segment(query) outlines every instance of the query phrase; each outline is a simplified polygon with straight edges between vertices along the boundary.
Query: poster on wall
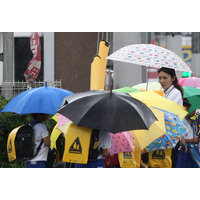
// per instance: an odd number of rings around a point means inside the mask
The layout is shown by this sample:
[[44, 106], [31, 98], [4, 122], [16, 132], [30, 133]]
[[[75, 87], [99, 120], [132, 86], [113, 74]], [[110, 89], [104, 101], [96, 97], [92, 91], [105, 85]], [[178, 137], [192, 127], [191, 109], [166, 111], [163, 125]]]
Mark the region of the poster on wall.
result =
[[40, 38], [37, 32], [34, 33], [32, 33], [30, 39], [30, 47], [33, 54], [33, 57], [29, 63], [28, 67], [24, 74], [26, 80], [31, 87], [35, 82], [37, 78], [40, 71], [41, 65], [41, 45]]

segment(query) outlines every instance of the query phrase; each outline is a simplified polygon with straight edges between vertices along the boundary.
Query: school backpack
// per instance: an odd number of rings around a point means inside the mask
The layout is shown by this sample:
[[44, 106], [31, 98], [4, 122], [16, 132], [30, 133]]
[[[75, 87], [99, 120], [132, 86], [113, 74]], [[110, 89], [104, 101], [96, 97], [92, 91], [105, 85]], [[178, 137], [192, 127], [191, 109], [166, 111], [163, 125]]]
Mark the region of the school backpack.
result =
[[64, 152], [62, 160], [64, 162], [70, 163], [74, 163], [87, 164], [89, 160], [90, 161], [95, 161], [101, 153], [101, 150], [98, 149], [99, 145], [99, 132], [100, 131], [89, 128], [83, 127], [79, 127], [72, 123], [71, 123], [68, 128], [65, 138], [65, 143]]
[[99, 149], [99, 130], [95, 129], [93, 129], [91, 136], [90, 144], [89, 149], [88, 161], [92, 161], [96, 160], [101, 153], [102, 151], [102, 149]]
[[9, 161], [18, 160], [20, 160], [25, 161], [30, 160], [37, 156], [38, 153], [43, 142], [43, 140], [41, 140], [41, 142], [37, 149], [36, 153], [34, 155], [34, 134], [33, 127], [36, 123], [35, 122], [32, 126], [30, 125], [23, 125], [16, 128], [12, 130], [8, 137], [7, 145], [7, 149], [8, 157]]
[[158, 150], [150, 152], [149, 151], [148, 163], [148, 167], [151, 168], [172, 168], [172, 148], [170, 149]]

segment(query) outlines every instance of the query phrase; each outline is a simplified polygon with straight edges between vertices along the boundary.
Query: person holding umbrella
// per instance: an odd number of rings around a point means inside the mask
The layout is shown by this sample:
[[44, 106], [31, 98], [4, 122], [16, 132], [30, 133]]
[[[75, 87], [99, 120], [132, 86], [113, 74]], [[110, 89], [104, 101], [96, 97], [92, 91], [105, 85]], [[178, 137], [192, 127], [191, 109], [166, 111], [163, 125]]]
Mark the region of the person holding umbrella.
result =
[[[179, 85], [177, 77], [174, 69], [170, 68], [161, 67], [158, 71], [159, 82], [164, 90], [164, 95], [163, 97], [167, 99], [175, 102], [182, 106], [183, 106], [183, 90], [181, 86]], [[177, 158], [176, 159], [177, 152], [176, 148], [174, 149], [172, 149], [172, 157], [171, 155], [172, 161], [172, 167], [174, 167], [176, 166]]]
[[[162, 67], [158, 70], [158, 76], [160, 85], [161, 85], [164, 90], [164, 95], [163, 97], [167, 99], [175, 102], [182, 106], [183, 106], [183, 90], [181, 86], [179, 85], [177, 77], [174, 69], [170, 68]], [[163, 160], [155, 157], [154, 159], [153, 156], [153, 155], [160, 155], [160, 152], [156, 151], [152, 153], [152, 160], [157, 159], [159, 159], [160, 166], [156, 166], [159, 167], [165, 166], [170, 168], [176, 166], [176, 151], [174, 148], [170, 153], [171, 149], [165, 149], [164, 152], [164, 158], [168, 153], [168, 157], [170, 155], [171, 159], [167, 159], [169, 160], [169, 164], [163, 163], [167, 161], [165, 159]], [[146, 163], [150, 158], [144, 155], [143, 158], [143, 159]]]
[[[48, 114], [38, 113], [34, 113], [36, 114], [32, 114], [32, 116], [35, 121], [33, 121], [29, 124], [33, 127], [34, 133], [34, 142], [35, 146], [34, 153], [37, 154], [34, 158], [28, 161], [26, 161], [26, 168], [46, 168], [46, 163], [49, 149], [50, 145], [50, 139], [48, 131], [46, 125], [43, 123], [42, 122], [47, 120], [48, 118]], [[40, 145], [39, 151], [37, 153], [37, 150]]]
[[[187, 115], [183, 121], [185, 125], [188, 129], [188, 134], [184, 139], [184, 143], [187, 143], [187, 144], [184, 148], [186, 148], [188, 149], [188, 147], [187, 147], [188, 143], [197, 144], [198, 144], [199, 140], [199, 127], [195, 120], [192, 120], [192, 118], [195, 114], [196, 110], [194, 110]], [[176, 168], [196, 168], [196, 166], [188, 151], [188, 150], [186, 151], [182, 148], [180, 148], [178, 152]], [[192, 106], [189, 101], [185, 98], [183, 104], [187, 111], [189, 111], [189, 108]], [[183, 145], [179, 146], [182, 147], [182, 146]], [[180, 142], [181, 144], [181, 141]]]

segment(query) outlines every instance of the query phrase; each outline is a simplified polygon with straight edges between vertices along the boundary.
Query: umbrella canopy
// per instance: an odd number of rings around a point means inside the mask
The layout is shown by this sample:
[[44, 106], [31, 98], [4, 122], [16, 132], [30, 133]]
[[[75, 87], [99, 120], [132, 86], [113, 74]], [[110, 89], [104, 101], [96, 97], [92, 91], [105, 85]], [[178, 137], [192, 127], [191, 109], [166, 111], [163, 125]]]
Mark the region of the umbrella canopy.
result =
[[72, 122], [67, 118], [58, 113], [57, 113], [51, 118], [54, 119], [57, 123], [54, 127], [52, 132], [51, 133], [50, 139], [51, 143], [51, 149], [56, 148], [56, 142], [58, 138], [61, 135], [59, 134], [64, 134], [66, 136], [67, 131], [69, 127]]
[[110, 133], [111, 143], [111, 148], [108, 150], [110, 151], [110, 155], [111, 155], [124, 152], [132, 152], [133, 150], [133, 138], [130, 132], [126, 131], [127, 132], [115, 133], [117, 134]]
[[184, 94], [184, 98], [187, 98], [192, 105], [189, 109], [189, 113], [190, 113], [195, 110], [199, 108], [200, 108], [200, 89], [199, 89], [192, 87], [184, 86], [183, 88]]
[[162, 87], [159, 82], [150, 82], [148, 83], [144, 83], [138, 84], [134, 86], [132, 86], [132, 88], [139, 89], [142, 91], [152, 90], [158, 94], [162, 96], [164, 95], [164, 93]]
[[132, 93], [137, 92], [141, 92], [141, 90], [136, 88], [128, 87], [123, 87], [118, 89], [112, 90], [115, 92], [127, 93], [131, 93], [134, 92]]
[[[176, 146], [177, 142], [187, 135], [187, 129], [184, 124], [178, 116], [172, 113], [163, 110], [152, 108], [150, 109], [154, 109], [154, 113], [157, 118], [163, 122], [164, 128], [159, 126], [156, 124], [158, 121], [154, 122], [150, 127], [149, 130], [136, 130], [128, 131], [120, 133], [113, 135], [111, 135], [112, 139], [111, 154], [113, 154], [123, 152], [132, 152], [134, 147], [136, 149], [141, 149], [143, 153], [149, 152], [157, 150], [173, 148]], [[156, 113], [156, 109], [157, 111], [159, 113]], [[132, 147], [131, 145], [133, 145], [133, 149]]]
[[164, 149], [174, 148], [178, 142], [179, 141], [185, 136], [188, 134], [187, 131], [187, 129], [182, 121], [178, 116], [174, 114], [169, 112], [165, 112], [164, 117], [165, 120], [166, 134], [158, 138], [149, 145], [144, 148], [143, 151], [144, 153], [148, 152], [153, 151]]
[[[159, 110], [152, 107], [148, 107], [153, 113], [156, 116], [157, 120], [150, 126], [149, 130], [142, 130], [128, 131], [112, 134], [114, 133], [110, 133], [112, 138], [111, 139], [111, 143], [112, 143], [110, 151], [111, 154], [114, 154], [122, 152], [132, 152], [133, 150], [133, 136], [131, 135], [134, 135], [134, 146], [136, 146], [142, 149], [148, 145], [156, 139], [166, 133], [164, 121], [164, 112]], [[65, 134], [66, 134], [70, 124], [72, 122], [67, 120], [67, 118], [65, 118], [65, 123], [58, 126], [56, 128], [63, 132]], [[60, 121], [62, 122], [63, 120], [60, 114], [58, 113], [53, 117], [57, 122], [57, 125]], [[52, 142], [54, 137], [58, 137], [56, 132], [52, 132], [51, 136], [52, 140]]]
[[[154, 92], [158, 94], [163, 97], [164, 96], [164, 92], [160, 90], [151, 90]], [[142, 92], [143, 90], [143, 92], [148, 90], [141, 89]]]
[[20, 114], [37, 113], [43, 113], [50, 114], [54, 115], [55, 114], [62, 103], [64, 98], [74, 93], [70, 92], [72, 91], [65, 90], [60, 88], [48, 87], [45, 85], [44, 87], [34, 88], [21, 93], [14, 97], [1, 111], [2, 112], [12, 112]]
[[65, 102], [63, 106], [61, 106], [57, 112], [65, 116], [78, 126], [92, 128], [114, 133], [120, 132], [128, 130], [139, 129], [148, 129], [153, 122], [157, 120], [151, 110], [144, 104], [140, 101], [132, 97], [128, 94], [116, 92], [111, 93], [111, 92], [100, 90], [92, 90], [94, 91], [89, 91], [75, 94], [65, 98], [64, 100]]
[[110, 60], [118, 61], [135, 64], [148, 67], [161, 68], [161, 67], [172, 68], [178, 71], [181, 71], [192, 72], [190, 68], [187, 65], [178, 55], [171, 51], [165, 48], [152, 44], [136, 44], [132, 45], [126, 46], [116, 51], [106, 58]]
[[131, 96], [137, 99], [150, 106], [151, 106], [162, 109], [166, 111], [168, 111], [176, 114], [183, 120], [186, 115], [188, 114], [184, 107], [183, 107], [176, 103], [161, 96], [152, 91], [145, 91], [147, 92], [134, 93], [130, 93]]
[[191, 87], [200, 88], [200, 78], [196, 77], [188, 77], [186, 78], [179, 78], [178, 81], [181, 86], [187, 86]]
[[136, 149], [141, 149], [141, 150], [145, 148], [146, 146], [150, 145], [153, 141], [162, 136], [165, 134], [166, 134], [166, 132], [164, 120], [164, 112], [152, 107], [149, 107], [157, 118], [158, 120], [159, 121], [155, 121], [150, 127], [149, 130], [134, 130], [130, 131], [130, 132], [133, 137], [133, 144]]
[[[162, 87], [159, 82], [149, 82], [148, 85], [148, 90], [162, 90]], [[146, 90], [147, 86], [147, 83], [142, 83], [132, 86], [132, 88], [141, 89]]]
[[65, 124], [66, 122], [67, 124], [70, 120], [64, 116], [58, 113], [57, 112], [58, 116], [58, 127], [59, 127]]
[[50, 140], [51, 141], [50, 146], [51, 149], [56, 148], [56, 142], [58, 138], [60, 135], [60, 134], [64, 134], [58, 129], [57, 128], [57, 124], [56, 124], [51, 133]]

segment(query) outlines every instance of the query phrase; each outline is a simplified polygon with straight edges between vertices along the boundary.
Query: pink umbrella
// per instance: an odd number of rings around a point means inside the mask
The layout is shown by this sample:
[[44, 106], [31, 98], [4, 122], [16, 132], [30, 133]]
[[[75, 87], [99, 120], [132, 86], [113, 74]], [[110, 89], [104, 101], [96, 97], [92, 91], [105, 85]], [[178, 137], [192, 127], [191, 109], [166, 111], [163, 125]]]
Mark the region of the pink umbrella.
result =
[[111, 144], [110, 153], [111, 155], [123, 152], [132, 152], [133, 150], [133, 138], [130, 132], [128, 131], [124, 131], [126, 132], [114, 133], [116, 134], [110, 133], [111, 139]]
[[196, 77], [188, 77], [186, 78], [179, 78], [178, 81], [181, 86], [188, 86], [198, 88], [200, 88], [200, 78]]
[[58, 127], [59, 127], [69, 121], [71, 121], [69, 119], [64, 116], [60, 114], [58, 114], [59, 119], [58, 122]]

